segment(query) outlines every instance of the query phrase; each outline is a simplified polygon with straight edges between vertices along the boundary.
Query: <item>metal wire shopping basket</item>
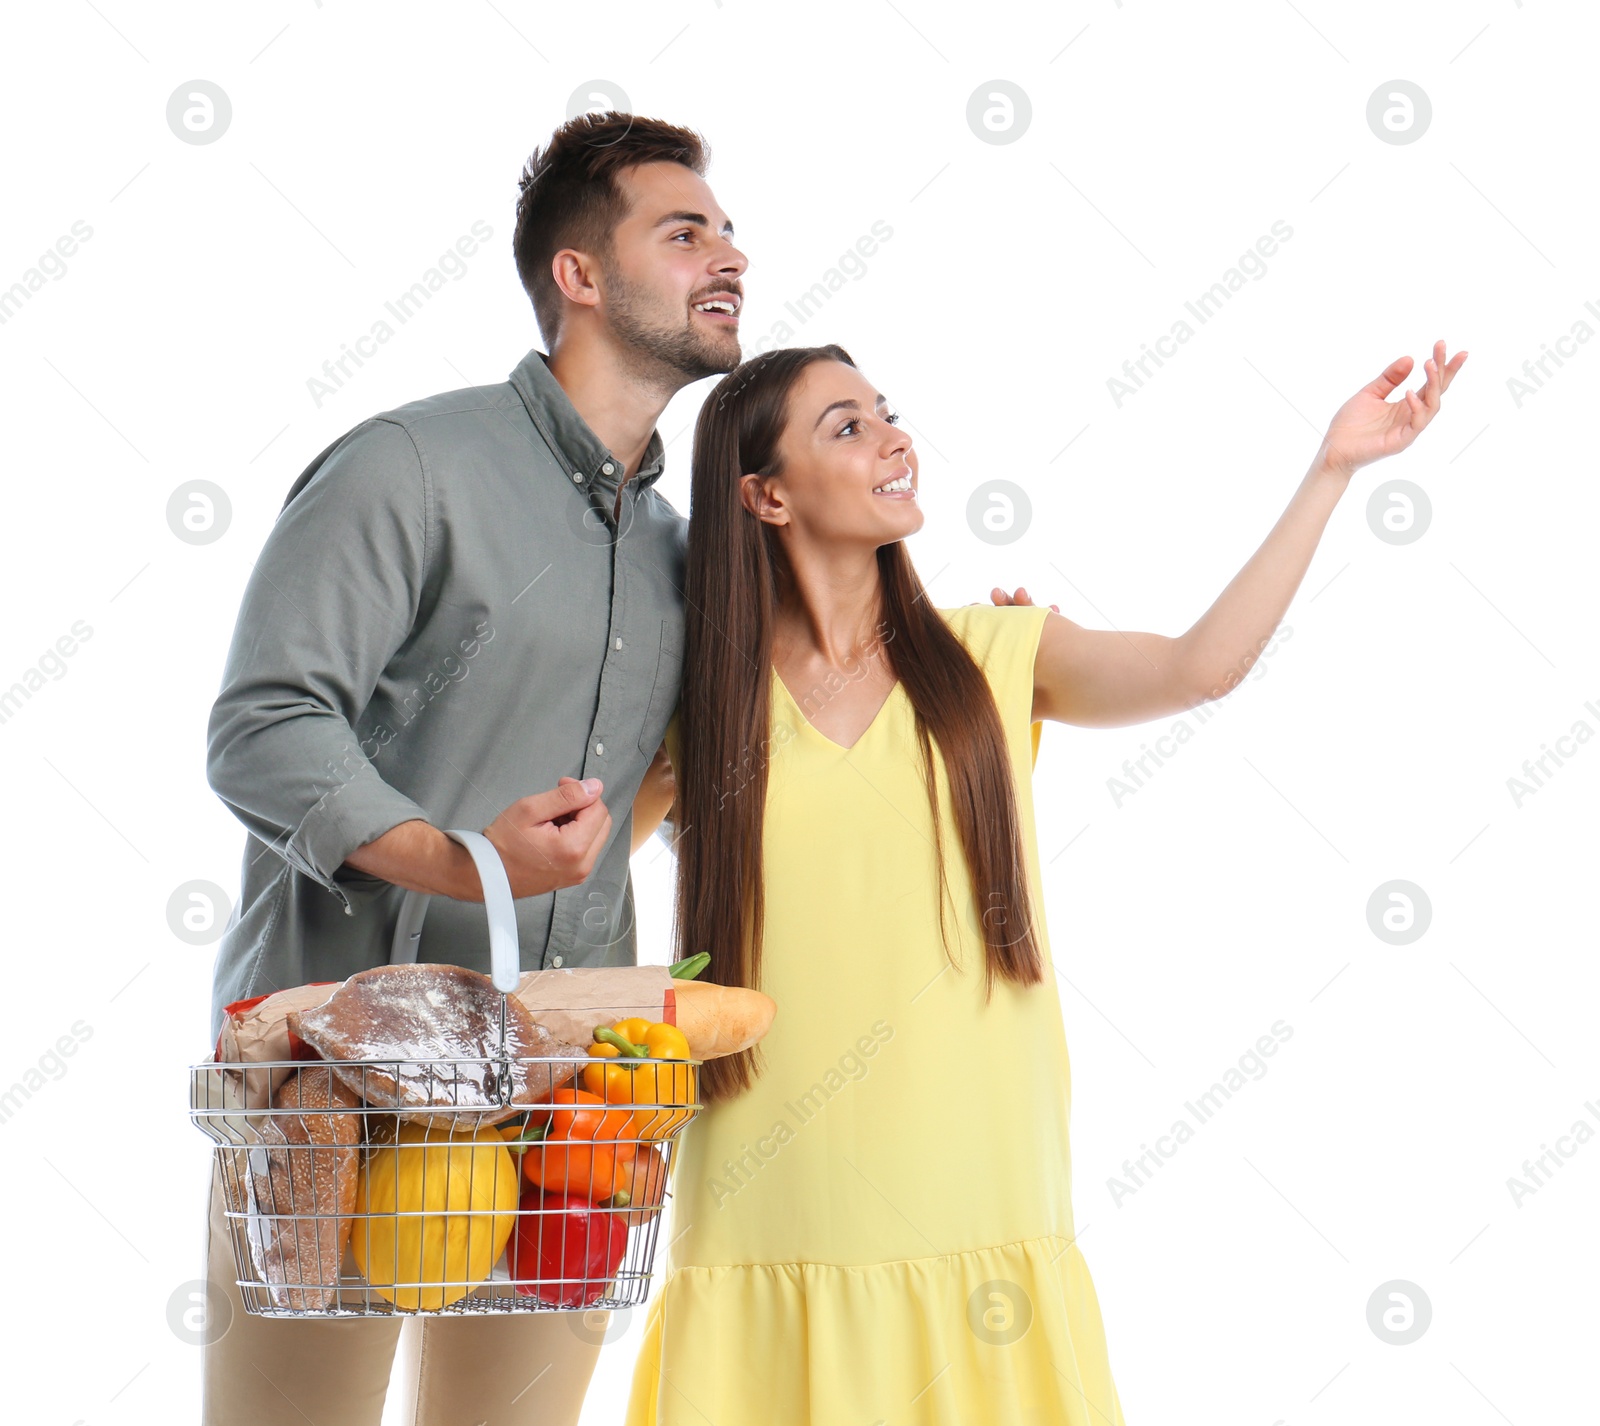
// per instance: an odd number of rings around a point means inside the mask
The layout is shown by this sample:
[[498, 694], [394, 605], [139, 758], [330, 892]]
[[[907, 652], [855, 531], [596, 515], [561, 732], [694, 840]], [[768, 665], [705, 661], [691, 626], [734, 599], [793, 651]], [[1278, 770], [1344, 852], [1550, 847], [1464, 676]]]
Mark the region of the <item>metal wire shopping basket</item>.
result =
[[[494, 847], [479, 833], [450, 831], [474, 856], [484, 888], [495, 990], [501, 992], [498, 1051], [487, 1058], [319, 1060], [192, 1065], [190, 1117], [212, 1141], [241, 1297], [247, 1313], [271, 1317], [340, 1317], [394, 1314], [479, 1314], [625, 1307], [646, 1301], [677, 1135], [700, 1110], [695, 1093], [698, 1059], [513, 1056], [508, 1053], [505, 996], [518, 985], [520, 960], [511, 888]], [[402, 902], [392, 960], [413, 961], [428, 897], [409, 891]], [[558, 1091], [582, 1086], [585, 1071], [626, 1076], [632, 1103], [593, 1103]], [[372, 1086], [402, 1081], [421, 1092], [422, 1107], [375, 1107]], [[513, 1088], [533, 1084], [542, 1092], [512, 1100]]]

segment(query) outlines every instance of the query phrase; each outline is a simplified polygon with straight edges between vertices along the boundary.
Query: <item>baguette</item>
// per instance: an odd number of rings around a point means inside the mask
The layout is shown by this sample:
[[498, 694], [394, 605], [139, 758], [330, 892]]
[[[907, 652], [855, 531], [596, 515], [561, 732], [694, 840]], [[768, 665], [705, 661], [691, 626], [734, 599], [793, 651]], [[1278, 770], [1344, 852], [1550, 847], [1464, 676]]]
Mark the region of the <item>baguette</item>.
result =
[[355, 1109], [362, 1102], [327, 1066], [309, 1066], [292, 1072], [272, 1097], [275, 1113], [259, 1122], [258, 1138], [267, 1146], [249, 1152], [250, 1244], [257, 1271], [268, 1284], [273, 1306], [295, 1310], [321, 1311], [337, 1296], [341, 1262], [352, 1227], [359, 1168], [360, 1114], [318, 1111]]
[[732, 1054], [756, 1044], [766, 1035], [776, 1014], [776, 1003], [762, 992], [748, 988], [730, 987], [690, 980], [676, 980], [673, 987], [676, 1007], [676, 1022], [688, 1041], [691, 1057], [704, 1060]]

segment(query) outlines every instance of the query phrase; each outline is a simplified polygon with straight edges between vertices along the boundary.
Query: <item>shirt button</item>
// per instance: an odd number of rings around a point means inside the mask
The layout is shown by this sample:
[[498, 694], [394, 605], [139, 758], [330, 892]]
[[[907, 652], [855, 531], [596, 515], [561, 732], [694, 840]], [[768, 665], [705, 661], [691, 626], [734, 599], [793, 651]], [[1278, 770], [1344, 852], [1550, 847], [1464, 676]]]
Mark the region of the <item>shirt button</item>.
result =
[[597, 755], [604, 755], [604, 746], [603, 742], [597, 742], [595, 746], [595, 751]]
[[563, 959], [561, 955], [557, 955], [552, 958], [552, 965], [556, 968], [560, 968], [563, 963]]
[[604, 474], [609, 475], [613, 474], [615, 468], [612, 462], [607, 461], [603, 464], [601, 469]]
[[581, 472], [574, 472], [572, 475], [572, 482], [582, 484], [583, 476]]
[[614, 639], [614, 649], [621, 650], [622, 646], [622, 640], [619, 636]]

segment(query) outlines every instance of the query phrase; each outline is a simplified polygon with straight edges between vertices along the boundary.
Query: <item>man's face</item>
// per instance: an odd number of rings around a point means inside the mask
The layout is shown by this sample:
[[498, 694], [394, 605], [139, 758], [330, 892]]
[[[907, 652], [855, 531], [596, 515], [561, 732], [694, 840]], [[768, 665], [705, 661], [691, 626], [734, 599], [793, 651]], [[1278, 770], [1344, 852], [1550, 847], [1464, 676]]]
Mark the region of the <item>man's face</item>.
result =
[[[612, 254], [602, 265], [600, 309], [622, 343], [693, 380], [734, 369], [742, 358], [738, 337], [745, 256], [733, 245], [733, 227], [703, 178], [687, 167], [672, 162], [655, 162], [624, 169], [616, 180], [629, 205], [628, 217], [613, 230]], [[706, 306], [712, 302], [732, 307], [731, 313]]]

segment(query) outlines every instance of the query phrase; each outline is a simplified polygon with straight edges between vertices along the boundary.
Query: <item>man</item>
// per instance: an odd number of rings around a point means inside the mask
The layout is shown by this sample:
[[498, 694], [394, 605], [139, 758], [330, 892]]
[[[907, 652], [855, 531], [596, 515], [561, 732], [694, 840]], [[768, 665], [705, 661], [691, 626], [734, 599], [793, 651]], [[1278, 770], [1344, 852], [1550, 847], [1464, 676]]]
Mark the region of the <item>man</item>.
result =
[[[745, 258], [704, 176], [708, 152], [697, 134], [657, 121], [613, 112], [567, 122], [525, 165], [512, 247], [550, 355], [530, 350], [504, 383], [440, 393], [366, 419], [323, 451], [294, 484], [249, 580], [209, 729], [208, 780], [249, 830], [238, 909], [219, 948], [213, 985], [212, 1034], [227, 1003], [294, 985], [339, 979], [384, 961], [404, 888], [433, 893], [417, 957], [489, 970], [487, 927], [472, 859], [442, 829], [481, 827], [507, 863], [524, 968], [634, 964], [630, 810], [678, 699], [686, 522], [653, 487], [663, 467], [658, 415], [682, 386], [735, 367]], [[378, 1426], [398, 1343], [407, 1421], [562, 1426], [576, 1422], [600, 1346], [581, 1318], [555, 1313], [411, 1319], [273, 1320], [245, 1315], [216, 1185], [212, 1189], [208, 1280], [232, 1305], [229, 1330], [205, 1352], [206, 1426], [302, 1423]], [[666, 806], [653, 777], [650, 825]]]
[[[738, 318], [746, 260], [705, 178], [706, 147], [691, 131], [631, 115], [583, 115], [561, 127], [524, 168], [513, 250], [550, 356], [531, 350], [504, 383], [425, 397], [362, 422], [321, 453], [296, 483], [254, 566], [209, 728], [208, 780], [249, 829], [239, 906], [216, 958], [213, 1033], [228, 1002], [383, 964], [403, 888], [434, 892], [418, 956], [489, 970], [487, 928], [473, 862], [441, 829], [482, 827], [509, 868], [525, 968], [635, 962], [628, 812], [677, 700], [682, 644], [681, 574], [687, 522], [653, 488], [664, 459], [656, 419], [679, 388], [739, 363]], [[205, 1355], [206, 1423], [327, 1422], [377, 1426], [402, 1323], [395, 1319], [287, 1322], [246, 1316], [214, 1191], [209, 1275], [234, 1306], [230, 1329]], [[413, 1319], [402, 1362], [406, 1407], [417, 1422], [575, 1423], [599, 1349], [566, 1313]]]

